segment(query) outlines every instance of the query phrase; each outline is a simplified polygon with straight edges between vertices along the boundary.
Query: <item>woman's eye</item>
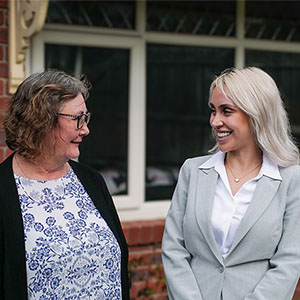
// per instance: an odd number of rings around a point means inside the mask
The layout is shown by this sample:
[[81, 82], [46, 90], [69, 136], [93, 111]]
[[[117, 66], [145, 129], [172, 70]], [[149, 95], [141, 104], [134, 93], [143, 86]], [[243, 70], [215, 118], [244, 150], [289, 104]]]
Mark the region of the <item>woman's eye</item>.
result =
[[232, 112], [232, 110], [228, 109], [224, 109], [224, 113], [227, 114], [233, 113]]

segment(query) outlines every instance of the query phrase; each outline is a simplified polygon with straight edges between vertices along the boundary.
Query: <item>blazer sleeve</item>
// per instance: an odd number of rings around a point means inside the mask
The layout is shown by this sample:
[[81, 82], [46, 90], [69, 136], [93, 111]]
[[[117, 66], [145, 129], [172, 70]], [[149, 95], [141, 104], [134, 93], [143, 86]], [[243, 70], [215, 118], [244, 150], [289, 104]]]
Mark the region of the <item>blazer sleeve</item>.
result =
[[203, 300], [194, 274], [190, 266], [191, 255], [185, 247], [185, 243], [183, 233], [183, 222], [188, 195], [189, 177], [190, 177], [189, 160], [186, 160], [180, 171], [178, 180], [172, 199], [171, 205], [166, 220], [164, 233], [162, 243], [162, 257], [164, 270], [167, 282], [168, 294], [170, 300], [176, 299], [185, 300]]
[[249, 294], [245, 297], [245, 300], [268, 300], [272, 299], [281, 300], [285, 300], [292, 299], [294, 291], [298, 281], [300, 272], [300, 166], [297, 166], [287, 190], [286, 198], [286, 207], [283, 220], [283, 227], [281, 239], [278, 245], [276, 252], [270, 260], [270, 268], [258, 284], [253, 292]]

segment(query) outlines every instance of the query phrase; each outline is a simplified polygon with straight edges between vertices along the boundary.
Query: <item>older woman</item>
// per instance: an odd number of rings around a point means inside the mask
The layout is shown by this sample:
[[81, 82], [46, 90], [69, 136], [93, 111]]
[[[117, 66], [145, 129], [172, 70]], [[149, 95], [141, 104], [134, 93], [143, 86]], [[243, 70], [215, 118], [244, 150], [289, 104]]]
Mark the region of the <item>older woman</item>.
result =
[[288, 300], [292, 298], [300, 273], [300, 180], [299, 151], [290, 135], [289, 122], [277, 87], [273, 79], [259, 68], [251, 67], [243, 69], [233, 69], [225, 71], [212, 82], [210, 90], [209, 106], [211, 110], [210, 123], [217, 142], [214, 155], [188, 159], [182, 167], [166, 221], [163, 243], [163, 260], [170, 300]]
[[21, 83], [11, 100], [4, 124], [8, 147], [15, 151], [0, 167], [0, 300], [47, 299], [55, 300], [68, 299], [129, 299], [129, 290], [127, 270], [128, 250], [118, 217], [110, 195], [100, 174], [92, 169], [70, 160], [79, 156], [79, 146], [85, 136], [89, 134], [88, 123], [91, 115], [87, 110], [85, 102], [88, 96], [88, 85], [60, 71], [51, 70], [31, 75]]

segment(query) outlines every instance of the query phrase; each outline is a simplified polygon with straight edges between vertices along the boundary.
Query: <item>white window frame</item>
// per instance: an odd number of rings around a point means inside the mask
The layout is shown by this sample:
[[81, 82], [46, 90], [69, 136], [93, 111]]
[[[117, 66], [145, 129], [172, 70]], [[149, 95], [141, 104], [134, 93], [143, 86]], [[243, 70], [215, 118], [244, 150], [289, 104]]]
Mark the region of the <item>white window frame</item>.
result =
[[177, 45], [231, 48], [235, 50], [235, 67], [244, 67], [245, 55], [245, 50], [250, 49], [300, 53], [300, 43], [291, 43], [275, 41], [267, 41], [252, 39], [245, 39], [244, 34], [245, 12], [245, 0], [237, 1], [236, 20], [236, 37], [221, 37], [199, 36], [184, 34], [145, 32], [146, 14], [146, 1], [136, 1], [136, 30], [122, 30], [98, 28], [92, 28], [74, 25], [61, 25], [47, 24], [41, 33], [32, 38], [32, 45], [29, 58], [26, 64], [26, 74], [40, 71], [44, 69], [44, 49], [46, 43], [69, 45], [90, 46], [130, 49], [129, 99], [128, 150], [128, 195], [113, 197], [122, 221], [132, 220], [165, 218], [170, 204], [170, 200], [152, 201], [145, 201], [145, 182], [146, 160], [145, 156], [146, 114], [146, 43], [155, 43]]

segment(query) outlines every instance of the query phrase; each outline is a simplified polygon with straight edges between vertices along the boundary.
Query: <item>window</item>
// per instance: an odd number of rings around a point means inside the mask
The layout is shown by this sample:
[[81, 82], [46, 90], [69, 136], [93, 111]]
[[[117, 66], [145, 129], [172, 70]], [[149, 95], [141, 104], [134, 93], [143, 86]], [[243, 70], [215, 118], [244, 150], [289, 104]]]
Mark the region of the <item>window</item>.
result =
[[209, 122], [208, 93], [210, 84], [216, 74], [233, 65], [234, 61], [234, 53], [233, 49], [154, 44], [147, 44], [147, 95], [146, 99], [147, 103], [146, 158], [146, 200], [156, 200], [171, 199], [174, 188], [177, 181], [179, 168], [186, 158], [206, 154], [212, 145]]
[[60, 24], [77, 25], [93, 27], [98, 27], [126, 29], [135, 29], [135, 1], [91, 1], [79, 0], [75, 1], [55, 0], [50, 1], [46, 22], [49, 24]]
[[291, 1], [287, 3], [286, 1], [246, 1], [246, 17], [245, 36], [249, 38], [270, 40], [291, 41], [300, 41], [300, 30], [298, 14], [300, 7], [299, 1]]
[[291, 52], [284, 53], [269, 51], [247, 50], [246, 53], [246, 65], [254, 65], [260, 67], [269, 73], [275, 80], [279, 88], [292, 125], [292, 132], [300, 145], [300, 120], [299, 116], [300, 110], [300, 91], [298, 87], [300, 76], [300, 53], [289, 53]]
[[75, 46], [70, 46], [46, 44], [45, 49], [46, 68], [62, 69], [71, 74], [85, 74], [91, 82], [92, 86], [87, 106], [94, 116], [89, 124], [90, 134], [80, 146], [80, 161], [93, 167], [101, 173], [106, 181], [110, 192], [114, 195], [118, 195], [127, 194], [127, 156], [128, 124], [128, 98], [129, 76], [129, 55], [130, 53], [128, 49], [121, 49]]
[[277, 1], [266, 9], [267, 2], [263, 1], [61, 1], [51, 0], [46, 23], [42, 32], [33, 38], [30, 58], [27, 64], [27, 73], [39, 71], [47, 67], [59, 68], [74, 74], [86, 73], [93, 85], [87, 105], [93, 115], [90, 125], [91, 132], [82, 145], [79, 160], [93, 166], [102, 173], [112, 194], [122, 220], [164, 218], [167, 212], [180, 167], [186, 158], [203, 154], [213, 145], [209, 129], [208, 92], [209, 86], [214, 77], [227, 67], [251, 65], [260, 66], [273, 75], [281, 91], [291, 118], [293, 133], [300, 143], [299, 102], [297, 83], [300, 79], [299, 67], [300, 59], [299, 35], [298, 30], [300, 23], [295, 15], [297, 2]]

